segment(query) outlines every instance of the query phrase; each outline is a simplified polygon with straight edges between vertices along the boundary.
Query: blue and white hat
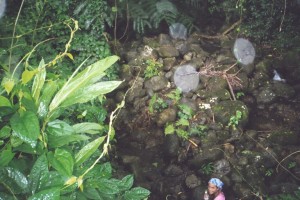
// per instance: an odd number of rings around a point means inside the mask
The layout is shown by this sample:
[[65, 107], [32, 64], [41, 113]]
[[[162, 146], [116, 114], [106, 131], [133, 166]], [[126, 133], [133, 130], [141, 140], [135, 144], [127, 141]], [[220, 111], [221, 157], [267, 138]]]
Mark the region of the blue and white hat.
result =
[[216, 186], [217, 188], [222, 189], [222, 188], [224, 184], [220, 179], [216, 178], [211, 178], [213, 179], [210, 179], [209, 183], [210, 183]]

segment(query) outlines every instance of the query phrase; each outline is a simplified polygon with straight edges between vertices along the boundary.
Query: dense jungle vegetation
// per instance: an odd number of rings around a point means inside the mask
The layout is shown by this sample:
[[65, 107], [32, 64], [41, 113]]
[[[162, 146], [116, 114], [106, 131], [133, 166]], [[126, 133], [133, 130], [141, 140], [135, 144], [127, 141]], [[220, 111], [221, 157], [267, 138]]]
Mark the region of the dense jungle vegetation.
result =
[[113, 123], [126, 100], [109, 113], [106, 107], [105, 95], [118, 87], [122, 83], [118, 79], [118, 57], [112, 54], [117, 54], [119, 45], [128, 40], [149, 34], [168, 32], [168, 28], [172, 23], [179, 22], [185, 25], [190, 33], [197, 32], [209, 35], [217, 35], [223, 32], [225, 28], [235, 24], [230, 34], [249, 38], [263, 45], [271, 51], [283, 52], [288, 48], [299, 48], [300, 41], [299, 28], [299, 1], [267, 0], [256, 1], [252, 0], [139, 0], [62, 0], [0, 0], [0, 5], [6, 8], [0, 22], [0, 77], [1, 81], [0, 94], [0, 199], [46, 199], [52, 200], [61, 199], [147, 199], [150, 193], [147, 189], [134, 185], [134, 176], [116, 177], [109, 159], [110, 144], [115, 143]]

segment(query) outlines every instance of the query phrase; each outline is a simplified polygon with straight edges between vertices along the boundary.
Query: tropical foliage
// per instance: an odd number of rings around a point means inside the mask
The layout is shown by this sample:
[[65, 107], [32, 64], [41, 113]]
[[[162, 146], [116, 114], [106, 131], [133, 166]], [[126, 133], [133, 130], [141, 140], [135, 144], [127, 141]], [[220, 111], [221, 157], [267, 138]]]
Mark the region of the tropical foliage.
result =
[[[133, 185], [133, 176], [127, 176], [120, 180], [112, 178], [112, 169], [109, 163], [101, 164], [100, 159], [107, 154], [109, 145], [114, 136], [114, 132], [111, 124], [115, 113], [111, 115], [109, 130], [105, 134], [101, 131], [102, 127], [97, 123], [85, 122], [70, 124], [60, 119], [65, 109], [70, 106], [87, 102], [114, 90], [122, 82], [118, 81], [101, 81], [105, 74], [105, 70], [117, 61], [118, 57], [112, 56], [94, 63], [82, 70], [80, 65], [67, 80], [55, 80], [46, 73], [51, 64], [43, 61], [34, 69], [25, 69], [22, 73], [21, 80], [17, 79], [7, 71], [6, 75], [2, 82], [2, 86], [0, 111], [2, 124], [0, 134], [1, 144], [0, 177], [1, 199], [48, 199], [143, 199], [149, 195], [149, 191], [139, 187], [130, 189]], [[117, 109], [122, 108], [121, 104]]]

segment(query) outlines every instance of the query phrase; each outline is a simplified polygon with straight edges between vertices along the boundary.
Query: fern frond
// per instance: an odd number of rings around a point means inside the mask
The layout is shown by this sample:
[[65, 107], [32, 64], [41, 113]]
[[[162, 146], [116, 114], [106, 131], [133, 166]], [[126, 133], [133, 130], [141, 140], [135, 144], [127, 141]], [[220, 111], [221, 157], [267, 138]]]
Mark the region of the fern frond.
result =
[[177, 20], [176, 18], [177, 22], [184, 24], [188, 31], [188, 33], [190, 33], [195, 30], [198, 30], [198, 26], [197, 28], [194, 24], [194, 19], [191, 17], [187, 15], [181, 14], [179, 14]]

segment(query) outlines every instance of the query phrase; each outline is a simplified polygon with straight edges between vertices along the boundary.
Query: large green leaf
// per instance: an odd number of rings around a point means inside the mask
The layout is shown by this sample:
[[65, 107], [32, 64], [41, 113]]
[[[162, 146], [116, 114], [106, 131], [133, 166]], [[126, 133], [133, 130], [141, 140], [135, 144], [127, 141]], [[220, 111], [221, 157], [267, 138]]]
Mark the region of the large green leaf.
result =
[[61, 105], [62, 107], [66, 107], [77, 103], [84, 103], [89, 101], [95, 98], [100, 95], [108, 93], [112, 91], [118, 87], [122, 82], [120, 81], [109, 81], [105, 82], [100, 82], [83, 88], [79, 89], [69, 96]]
[[59, 120], [55, 120], [53, 121], [48, 123], [47, 126], [47, 130], [48, 134], [55, 136], [71, 135], [75, 133], [74, 129], [67, 123], [63, 121]]
[[24, 174], [23, 174], [19, 171], [13, 168], [10, 167], [0, 168], [0, 184], [1, 184], [5, 186], [5, 188], [9, 190], [9, 193], [14, 192], [12, 193], [18, 194], [22, 193], [27, 192], [28, 182]]
[[102, 178], [106, 178], [108, 179], [112, 177], [112, 167], [110, 163], [108, 162], [102, 164], [98, 164], [85, 176], [87, 179], [90, 178], [94, 180], [96, 180]]
[[139, 187], [134, 187], [136, 188], [132, 188], [130, 191], [126, 191], [124, 195], [124, 199], [127, 200], [142, 200], [146, 198], [150, 195], [150, 191], [146, 189]]
[[13, 135], [17, 136], [18, 137], [23, 141], [29, 144], [33, 147], [35, 147], [36, 146], [38, 137], [40, 133], [40, 129], [39, 122], [37, 117], [33, 112], [29, 111], [27, 111], [21, 116], [17, 113], [10, 119], [10, 123], [13, 130]]
[[80, 123], [73, 125], [73, 128], [76, 133], [81, 133], [96, 134], [100, 132], [104, 127], [101, 125], [97, 123], [85, 122], [84, 123]]
[[100, 200], [102, 199], [101, 196], [97, 190], [98, 189], [87, 187], [84, 191], [84, 195], [87, 196], [88, 199], [95, 199]]
[[29, 175], [29, 187], [32, 194], [36, 194], [34, 193], [39, 190], [41, 182], [42, 177], [44, 177], [49, 172], [48, 167], [48, 162], [47, 158], [45, 154], [39, 156], [35, 163], [34, 164]]
[[35, 102], [38, 102], [40, 95], [40, 93], [44, 85], [46, 77], [46, 72], [45, 63], [43, 59], [39, 62], [38, 72], [35, 77], [33, 82], [32, 89], [32, 95], [35, 100]]
[[53, 152], [48, 152], [48, 156], [50, 163], [52, 166], [54, 168], [62, 175], [70, 178], [73, 172], [74, 160], [71, 153], [63, 149], [56, 149], [54, 155]]
[[38, 193], [30, 197], [28, 200], [60, 200], [60, 188], [53, 188], [49, 189], [41, 191]]
[[48, 81], [45, 85], [42, 91], [42, 95], [39, 100], [38, 107], [38, 115], [41, 117], [45, 117], [47, 115], [48, 111], [48, 106], [51, 100], [58, 88], [58, 84], [56, 82], [52, 81]]
[[55, 188], [53, 187], [58, 187], [62, 188], [64, 185], [65, 181], [65, 177], [61, 176], [57, 171], [51, 171], [46, 174], [42, 176], [41, 177], [40, 188], [46, 189]]
[[75, 161], [77, 165], [79, 165], [86, 161], [93, 153], [97, 150], [101, 143], [103, 143], [105, 136], [101, 137], [100, 137], [93, 141], [89, 143], [80, 150], [75, 156]]
[[5, 150], [2, 150], [0, 154], [0, 167], [4, 167], [8, 165], [9, 163], [13, 158], [15, 154], [15, 153], [12, 152], [10, 145], [7, 145]]
[[119, 193], [120, 191], [118, 187], [118, 182], [117, 184], [116, 179], [109, 179], [103, 178], [96, 181], [92, 181], [88, 182], [87, 187], [90, 187], [99, 189], [100, 192], [104, 194], [114, 195]]
[[0, 107], [11, 107], [11, 103], [10, 102], [6, 97], [2, 96], [0, 96]]
[[77, 142], [87, 140], [91, 137], [89, 137], [85, 135], [79, 135], [75, 134], [77, 135], [66, 135], [58, 136], [48, 135], [48, 144], [50, 148], [54, 148], [61, 147], [68, 144], [72, 142]]
[[133, 175], [128, 175], [126, 176], [120, 181], [118, 186], [121, 192], [122, 191], [126, 191], [130, 189], [133, 185], [134, 180]]
[[[110, 56], [95, 63], [89, 66], [81, 72], [76, 75], [75, 75], [79, 69], [77, 69], [67, 82], [64, 85], [57, 93], [54, 97], [49, 107], [49, 112], [51, 113], [52, 112], [60, 106], [64, 101], [71, 102], [74, 94], [80, 90], [82, 90], [81, 91], [97, 82], [98, 81], [105, 75], [104, 71], [113, 64], [120, 58], [116, 56]], [[64, 105], [70, 105], [72, 104], [68, 103]], [[73, 104], [77, 103], [75, 100]]]

